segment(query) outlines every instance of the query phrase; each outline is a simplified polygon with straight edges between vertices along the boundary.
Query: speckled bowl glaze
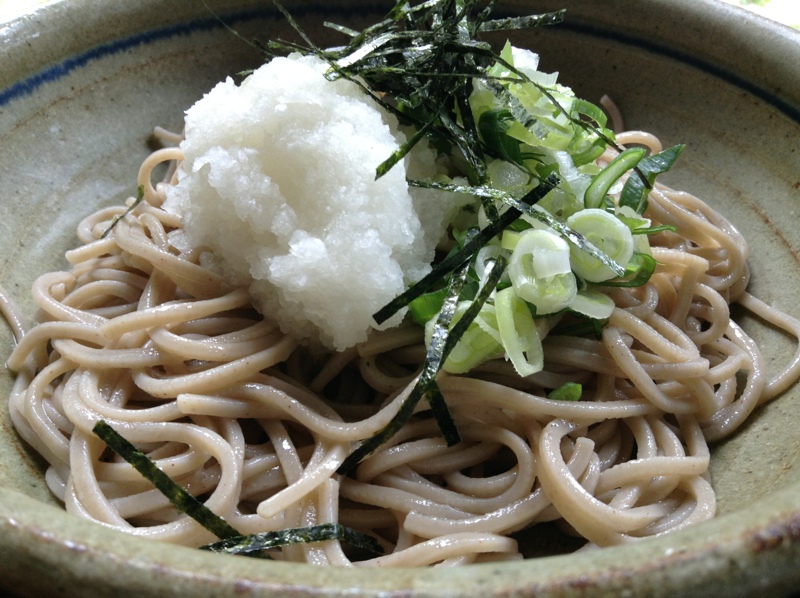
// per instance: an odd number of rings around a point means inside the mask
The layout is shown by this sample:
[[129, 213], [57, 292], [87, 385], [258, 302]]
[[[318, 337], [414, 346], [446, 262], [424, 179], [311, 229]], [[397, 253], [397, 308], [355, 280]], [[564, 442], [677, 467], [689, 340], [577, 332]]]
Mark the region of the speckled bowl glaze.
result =
[[[681, 533], [594, 552], [464, 568], [373, 571], [317, 568], [214, 555], [129, 537], [67, 515], [45, 487], [42, 462], [14, 433], [5, 404], [13, 378], [3, 369], [0, 384], [0, 588], [22, 595], [73, 596], [382, 596], [622, 596], [787, 595], [800, 584], [800, 387], [762, 408], [735, 436], [714, 446], [711, 476], [719, 498], [719, 518]], [[51, 2], [25, 16], [0, 25], [0, 280], [32, 317], [28, 288], [39, 272], [65, 267], [63, 252], [75, 243], [74, 228], [81, 217], [96, 207], [118, 202], [130, 194], [154, 124], [179, 129], [184, 111], [218, 80], [258, 63], [258, 53], [224, 29], [200, 0], [64, 0]], [[727, 215], [752, 241], [752, 289], [762, 298], [798, 316], [800, 207], [800, 33], [712, 0], [538, 0], [501, 1], [499, 11], [513, 13], [568, 8], [564, 26], [519, 36], [514, 40], [541, 52], [544, 70], [560, 70], [562, 79], [590, 101], [607, 92], [617, 101], [630, 127], [654, 131], [668, 144], [684, 141], [689, 147], [667, 182], [698, 194]], [[323, 18], [359, 26], [385, 11], [382, 2], [285, 2], [322, 44], [332, 36], [318, 27]], [[258, 33], [262, 40], [288, 29], [266, 0], [208, 1], [246, 37]], [[776, 368], [794, 352], [794, 342], [746, 317], [743, 324], [766, 348], [770, 367]], [[4, 361], [13, 343], [9, 328], [0, 323], [0, 355]]]

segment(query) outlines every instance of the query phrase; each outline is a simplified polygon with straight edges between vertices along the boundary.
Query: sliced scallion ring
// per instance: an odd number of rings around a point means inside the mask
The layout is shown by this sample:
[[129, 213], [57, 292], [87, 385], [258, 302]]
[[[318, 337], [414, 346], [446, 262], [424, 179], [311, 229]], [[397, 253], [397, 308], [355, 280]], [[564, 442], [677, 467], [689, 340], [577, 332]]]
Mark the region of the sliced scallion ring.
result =
[[507, 356], [511, 361], [518, 374], [523, 377], [537, 373], [543, 369], [543, 350], [541, 340], [535, 322], [525, 301], [516, 295], [512, 287], [496, 292], [495, 303], [498, 329]]
[[509, 261], [509, 274], [513, 288], [518, 296], [534, 306], [538, 316], [557, 312], [567, 307], [573, 300], [577, 292], [577, 282], [571, 270], [570, 253], [570, 246], [561, 236], [544, 230], [532, 229], [521, 234]]
[[[627, 264], [633, 255], [634, 247], [633, 235], [628, 227], [614, 215], [602, 209], [585, 209], [574, 214], [566, 221], [569, 227], [582, 235], [591, 243], [611, 259], [619, 264]], [[589, 282], [602, 282], [615, 277], [616, 273], [610, 268], [577, 247], [571, 249], [572, 269], [576, 275]]]
[[606, 295], [598, 291], [591, 289], [587, 289], [578, 292], [575, 298], [569, 306], [569, 309], [594, 319], [599, 320], [603, 320], [610, 317], [615, 306], [614, 301]]
[[[485, 303], [476, 317], [455, 345], [443, 364], [442, 369], [452, 374], [464, 374], [487, 360], [502, 356], [504, 351], [501, 342], [494, 305]], [[451, 329], [457, 324], [472, 302], [468, 301], [461, 301], [458, 306], [450, 324]], [[426, 326], [426, 343], [431, 338], [433, 319]]]

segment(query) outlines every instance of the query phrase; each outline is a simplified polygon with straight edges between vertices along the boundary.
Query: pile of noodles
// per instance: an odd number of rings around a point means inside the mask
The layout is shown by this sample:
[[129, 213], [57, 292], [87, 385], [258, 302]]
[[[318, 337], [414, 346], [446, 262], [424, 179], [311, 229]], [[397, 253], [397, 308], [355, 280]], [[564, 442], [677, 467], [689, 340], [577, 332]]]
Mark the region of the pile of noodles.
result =
[[[338, 540], [285, 547], [274, 558], [332, 565], [413, 566], [521, 558], [513, 533], [545, 521], [586, 539], [585, 548], [614, 545], [685, 528], [715, 515], [715, 496], [708, 477], [709, 442], [732, 433], [758, 405], [778, 395], [800, 375], [798, 355], [774, 379], [768, 379], [760, 349], [729, 316], [733, 302], [793, 336], [800, 336], [800, 323], [748, 295], [747, 242], [733, 226], [698, 198], [658, 185], [650, 195], [647, 219], [677, 228], [650, 238], [658, 269], [644, 287], [607, 289], [617, 306], [600, 336], [550, 336], [545, 339], [545, 371], [522, 380], [504, 359], [485, 363], [467, 376], [440, 375], [439, 384], [464, 441], [448, 448], [423, 400], [409, 424], [345, 478], [335, 472], [354, 447], [386, 426], [411, 388], [425, 357], [422, 328], [410, 325], [377, 334], [351, 350], [322, 359], [313, 356], [252, 308], [247, 293], [199, 265], [201, 249], [180, 253], [181, 221], [160, 208], [167, 182], [151, 186], [152, 169], [159, 163], [180, 161], [181, 150], [168, 147], [149, 156], [139, 174], [146, 200], [104, 236], [125, 207], [103, 209], [82, 221], [77, 232], [82, 245], [66, 254], [72, 270], [42, 275], [32, 288], [40, 323], [23, 334], [7, 363], [17, 376], [9, 407], [18, 433], [48, 460], [47, 483], [69, 512], [134, 535], [197, 547], [217, 538], [171, 506], [166, 498], [91, 432], [101, 418], [150, 456], [166, 473], [243, 534], [336, 522], [376, 536], [386, 555], [358, 560]], [[579, 402], [549, 400], [545, 392], [569, 381], [581, 383], [585, 393]], [[659, 140], [645, 133], [620, 133], [620, 144], [641, 144], [660, 152]], [[598, 160], [604, 165], [614, 157], [611, 150]]]

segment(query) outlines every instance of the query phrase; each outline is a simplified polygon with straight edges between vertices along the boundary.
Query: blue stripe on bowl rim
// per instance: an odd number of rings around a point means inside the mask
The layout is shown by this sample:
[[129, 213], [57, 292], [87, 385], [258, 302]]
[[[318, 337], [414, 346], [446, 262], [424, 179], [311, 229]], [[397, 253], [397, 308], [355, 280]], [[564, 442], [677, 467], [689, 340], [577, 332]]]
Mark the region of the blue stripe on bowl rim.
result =
[[743, 77], [727, 69], [688, 53], [632, 35], [602, 29], [589, 25], [578, 24], [565, 21], [562, 26], [572, 32], [600, 39], [609, 40], [633, 47], [639, 48], [654, 54], [666, 57], [708, 74], [748, 93], [770, 105], [798, 124], [800, 124], [800, 106], [788, 102], [778, 95]]
[[[127, 50], [177, 36], [223, 28], [232, 25], [277, 16], [275, 9], [266, 7], [237, 12], [224, 16], [225, 22], [215, 16], [147, 31], [99, 45], [45, 69], [0, 91], [0, 108], [19, 98], [32, 94], [44, 84], [55, 82], [92, 61], [123, 52]], [[557, 27], [577, 34], [611, 41], [636, 48], [680, 62], [724, 81], [746, 92], [772, 106], [796, 123], [800, 124], [800, 106], [793, 105], [774, 93], [731, 71], [687, 53], [635, 36], [607, 30], [566, 20]], [[299, 18], [310, 12], [319, 11], [321, 6], [330, 12], [330, 6], [320, 5], [319, 7], [310, 6], [294, 11]], [[332, 9], [345, 21], [356, 9], [339, 6]]]
[[133, 48], [147, 45], [174, 37], [189, 35], [193, 33], [218, 29], [238, 23], [244, 23], [269, 17], [275, 17], [277, 13], [266, 8], [260, 8], [239, 12], [225, 16], [225, 24], [218, 18], [213, 16], [146, 31], [99, 45], [62, 61], [18, 82], [0, 91], [0, 108], [15, 100], [32, 94], [43, 85], [55, 82], [93, 61], [124, 52]]

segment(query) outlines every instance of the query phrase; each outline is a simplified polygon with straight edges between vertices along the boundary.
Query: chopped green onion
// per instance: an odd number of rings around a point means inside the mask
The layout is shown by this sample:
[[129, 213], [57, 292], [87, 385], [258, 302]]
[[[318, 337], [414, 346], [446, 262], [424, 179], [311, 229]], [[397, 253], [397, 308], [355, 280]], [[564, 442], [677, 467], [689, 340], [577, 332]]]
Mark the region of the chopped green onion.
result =
[[496, 293], [495, 300], [498, 328], [502, 341], [502, 345], [517, 373], [522, 377], [534, 374], [542, 370], [544, 354], [540, 337], [535, 323], [526, 302], [515, 293], [513, 288], [507, 288]]
[[424, 294], [411, 301], [408, 306], [411, 315], [415, 323], [423, 326], [437, 315], [441, 309], [448, 290], [444, 288], [439, 290]]
[[584, 118], [594, 122], [603, 134], [597, 134], [591, 129], [585, 131], [583, 135], [577, 135], [567, 149], [576, 167], [591, 163], [605, 151], [609, 140], [614, 138], [613, 132], [605, 128], [607, 120], [606, 114], [598, 106], [579, 98], [574, 98], [570, 109], [570, 113], [573, 119]]
[[612, 186], [618, 180], [627, 172], [638, 164], [645, 156], [646, 150], [639, 148], [629, 148], [622, 152], [609, 163], [595, 178], [587, 189], [584, 196], [584, 204], [586, 208], [600, 208], [603, 204], [604, 199]]
[[605, 320], [600, 320], [583, 316], [580, 314], [574, 313], [576, 320], [565, 323], [560, 323], [548, 333], [549, 336], [579, 336], [592, 335], [599, 340], [602, 336], [602, 330], [608, 322]]
[[539, 209], [532, 205], [522, 204], [509, 195], [501, 192], [498, 197], [505, 203], [520, 210], [528, 216], [552, 229], [562, 237], [607, 267], [619, 277], [626, 273], [625, 266], [621, 265], [591, 243], [586, 237], [560, 221], [546, 211]]
[[[627, 264], [633, 254], [634, 244], [630, 229], [616, 216], [602, 209], [584, 209], [567, 218], [567, 225], [574, 230], [582, 235], [591, 243], [611, 259], [620, 264]], [[572, 269], [576, 275], [589, 282], [601, 282], [615, 277], [617, 273], [594, 257], [574, 246], [571, 253], [572, 263]]]
[[581, 98], [574, 98], [570, 111], [573, 116], [578, 117], [583, 116], [587, 117], [594, 122], [600, 127], [605, 127], [607, 123], [607, 117], [604, 111], [599, 107]]
[[514, 118], [510, 111], [503, 109], [499, 110], [487, 110], [479, 116], [479, 130], [485, 143], [501, 157], [510, 162], [521, 164], [523, 159], [519, 140], [515, 139], [507, 134], [509, 127], [509, 122], [513, 122]]
[[[497, 318], [494, 305], [485, 303], [471, 324], [460, 338], [441, 368], [451, 374], [463, 374], [468, 372], [476, 366], [490, 359], [494, 359], [503, 355], [503, 349], [497, 329]], [[471, 301], [461, 301], [451, 322], [451, 328], [455, 326], [472, 303]], [[432, 319], [426, 327], [426, 338], [430, 334]]]
[[554, 233], [541, 229], [532, 229], [522, 233], [512, 253], [509, 265], [509, 276], [514, 290], [518, 296], [534, 306], [538, 315], [551, 314], [565, 309], [575, 298], [577, 291], [577, 282], [572, 272], [570, 262], [570, 246], [564, 239]]
[[646, 227], [642, 227], [636, 228], [631, 231], [633, 235], [649, 235], [656, 234], [662, 232], [677, 232], [677, 228], [672, 225], [656, 225], [658, 226]]
[[685, 145], [676, 145], [656, 154], [649, 156], [641, 161], [637, 167], [642, 176], [630, 176], [624, 185], [620, 198], [619, 206], [627, 206], [633, 209], [638, 214], [643, 214], [648, 205], [647, 196], [658, 174], [668, 171], [673, 165], [684, 149]]
[[404, 306], [409, 299], [417, 296], [431, 287], [440, 275], [439, 270], [443, 270], [461, 259], [470, 259], [481, 246], [505, 230], [523, 213], [553, 231], [605, 265], [619, 276], [625, 275], [625, 267], [614, 261], [593, 245], [582, 235], [557, 219], [546, 211], [535, 206], [537, 202], [555, 188], [559, 180], [557, 176], [550, 175], [519, 201], [505, 191], [489, 187], [459, 185], [425, 181], [408, 181], [409, 185], [450, 191], [456, 193], [467, 193], [482, 197], [489, 197], [499, 200], [511, 208], [502, 213], [496, 221], [490, 223], [474, 238], [458, 252], [450, 255], [437, 265], [432, 272], [413, 287], [388, 304], [373, 316], [379, 324], [400, 309], [396, 305]]
[[615, 210], [617, 218], [619, 218], [625, 225], [629, 227], [634, 234], [636, 229], [650, 226], [651, 220], [644, 217], [636, 212], [631, 208], [627, 206], [621, 206]]
[[579, 401], [582, 395], [582, 385], [574, 382], [568, 382], [548, 393], [547, 398], [552, 400], [567, 401]]
[[522, 236], [525, 231], [521, 231], [505, 230], [501, 238], [501, 248], [506, 250], [513, 251], [519, 242]]
[[614, 309], [615, 305], [614, 301], [606, 295], [598, 291], [591, 289], [580, 290], [569, 306], [570, 310], [597, 320], [604, 320], [610, 317]]
[[626, 272], [624, 276], [618, 279], [609, 280], [598, 283], [604, 286], [627, 287], [636, 287], [644, 285], [650, 278], [655, 269], [657, 262], [651, 255], [645, 253], [635, 252], [634, 253], [626, 268]]
[[[434, 266], [431, 272], [406, 291], [397, 297], [373, 315], [374, 320], [379, 324], [385, 321], [415, 298], [432, 289], [454, 270], [472, 258], [483, 246], [517, 220], [521, 213], [529, 208], [543, 197], [557, 185], [559, 179], [553, 175], [545, 180], [520, 200], [509, 199], [514, 205], [503, 213], [494, 221], [465, 243], [461, 249], [451, 254]], [[493, 189], [436, 183], [428, 181], [409, 181], [409, 185], [430, 188], [448, 190], [458, 193], [471, 193], [475, 194], [485, 191], [492, 197], [507, 194]]]

